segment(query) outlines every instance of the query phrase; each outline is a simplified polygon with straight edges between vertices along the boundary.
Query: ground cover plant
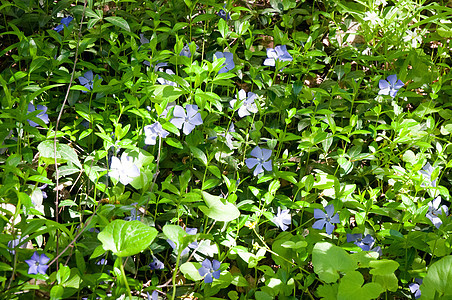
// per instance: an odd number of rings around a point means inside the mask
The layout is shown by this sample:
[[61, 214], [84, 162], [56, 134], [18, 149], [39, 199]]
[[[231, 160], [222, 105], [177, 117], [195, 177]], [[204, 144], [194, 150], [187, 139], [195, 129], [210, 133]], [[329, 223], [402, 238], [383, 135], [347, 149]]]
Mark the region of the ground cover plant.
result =
[[186, 0], [152, 1], [0, 0], [0, 227], [0, 299], [441, 299], [451, 299], [452, 261], [450, 203], [452, 155], [451, 63], [452, 9], [449, 1], [294, 1], [196, 1]]

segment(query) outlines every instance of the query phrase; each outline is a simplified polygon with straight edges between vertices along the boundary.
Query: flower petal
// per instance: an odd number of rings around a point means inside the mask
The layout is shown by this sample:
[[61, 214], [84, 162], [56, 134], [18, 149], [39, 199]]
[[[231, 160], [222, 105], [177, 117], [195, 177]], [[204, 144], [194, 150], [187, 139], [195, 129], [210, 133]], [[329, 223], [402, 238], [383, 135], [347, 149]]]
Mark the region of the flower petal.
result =
[[263, 153], [262, 149], [258, 146], [256, 146], [250, 153], [250, 155], [255, 157], [259, 159], [263, 159]]
[[331, 234], [333, 231], [335, 227], [334, 225], [328, 222], [326, 222], [326, 232], [327, 234]]
[[314, 218], [317, 219], [326, 219], [327, 217], [327, 216], [324, 211], [323, 211], [320, 209], [314, 209]]
[[316, 221], [312, 226], [312, 228], [320, 230], [324, 229], [323, 228], [327, 222], [324, 220], [323, 219]]
[[334, 212], [334, 206], [331, 204], [327, 206], [326, 205], [325, 209], [327, 216], [331, 218], [333, 216]]
[[246, 166], [250, 169], [254, 168], [258, 163], [259, 162], [258, 159], [254, 158], [247, 158], [245, 161]]

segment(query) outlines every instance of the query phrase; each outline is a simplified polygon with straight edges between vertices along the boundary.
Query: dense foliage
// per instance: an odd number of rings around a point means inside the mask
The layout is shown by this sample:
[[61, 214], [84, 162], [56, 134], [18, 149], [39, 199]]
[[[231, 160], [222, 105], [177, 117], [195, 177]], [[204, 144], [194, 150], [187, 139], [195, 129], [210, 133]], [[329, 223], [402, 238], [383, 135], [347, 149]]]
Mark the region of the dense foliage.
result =
[[449, 216], [452, 157], [451, 60], [452, 8], [441, 1], [279, 0], [261, 1], [122, 0], [0, 1], [0, 227], [0, 299], [418, 299], [451, 299], [452, 257], [452, 222]]

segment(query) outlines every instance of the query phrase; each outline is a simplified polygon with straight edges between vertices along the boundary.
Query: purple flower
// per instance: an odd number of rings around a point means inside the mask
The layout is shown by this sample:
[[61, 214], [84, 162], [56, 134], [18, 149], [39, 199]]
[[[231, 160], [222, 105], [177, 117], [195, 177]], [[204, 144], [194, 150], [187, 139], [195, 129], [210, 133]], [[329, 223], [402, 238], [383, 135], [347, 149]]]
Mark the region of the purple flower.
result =
[[[220, 17], [226, 21], [229, 20], [231, 20], [230, 16], [231, 15], [224, 10], [225, 9], [220, 9], [220, 11], [216, 14]], [[224, 8], [227, 6], [225, 5], [222, 7]]]
[[235, 64], [233, 60], [233, 54], [229, 52], [216, 52], [214, 55], [215, 59], [225, 58], [226, 60], [224, 64], [222, 65], [223, 67], [224, 68], [220, 69], [218, 73], [221, 74], [221, 73], [225, 73], [231, 70], [235, 67]]
[[246, 158], [245, 162], [248, 168], [252, 169], [255, 165], [256, 167], [253, 174], [255, 176], [265, 171], [263, 170], [272, 171], [272, 161], [268, 159], [270, 159], [272, 152], [271, 150], [263, 148], [262, 149], [257, 146], [250, 152], [250, 155], [256, 157], [254, 158]]
[[409, 284], [409, 288], [412, 294], [414, 294], [415, 299], [416, 299], [420, 298], [421, 294], [420, 285], [422, 284], [423, 280], [418, 278], [415, 278], [415, 282]]
[[242, 89], [241, 89], [238, 94], [238, 99], [234, 99], [230, 101], [230, 105], [232, 109], [236, 109], [235, 105], [236, 105], [237, 100], [238, 101], [240, 106], [238, 110], [238, 114], [240, 118], [242, 118], [253, 113], [257, 113], [258, 111], [255, 101], [257, 97], [256, 93], [248, 92], [248, 98], [246, 92]]
[[149, 39], [144, 36], [144, 34], [140, 34], [139, 37], [140, 35], [140, 43], [142, 44], [146, 44], [150, 42]]
[[149, 264], [150, 269], [153, 270], [164, 269], [164, 264], [159, 259], [154, 256], [151, 257], [153, 257], [153, 261]]
[[[183, 256], [189, 253], [190, 249], [194, 249], [198, 248], [198, 244], [196, 241], [191, 243], [186, 248], [182, 250], [181, 255], [182, 256]], [[188, 226], [185, 230], [187, 234], [192, 235], [196, 235], [197, 231], [197, 228], [188, 228]], [[174, 249], [178, 248], [177, 247], [175, 243], [172, 240], [168, 239], [167, 240], [168, 244]]]
[[362, 239], [362, 234], [347, 234], [347, 242], [352, 242], [359, 247], [364, 251], [369, 251], [378, 252], [381, 256], [382, 254], [381, 247], [378, 246], [373, 248], [373, 247], [375, 243], [375, 239], [369, 234], [368, 234], [363, 238]]
[[[160, 77], [156, 80], [162, 85], [168, 85], [176, 87], [177, 85], [177, 83], [169, 80], [167, 80], [163, 78]], [[169, 75], [175, 75], [175, 73], [170, 69], [166, 69], [165, 73], [167, 73]], [[163, 69], [159, 69], [160, 72], [163, 72]]]
[[50, 259], [44, 254], [39, 255], [37, 254], [39, 253], [35, 252], [34, 253], [30, 259], [25, 261], [29, 266], [28, 274], [37, 274], [39, 273], [45, 275], [48, 268], [47, 263], [48, 263]]
[[387, 81], [385, 80], [380, 80], [379, 82], [379, 86], [380, 90], [378, 94], [381, 95], [389, 95], [393, 98], [395, 97], [399, 89], [403, 87], [405, 85], [404, 84], [401, 80], [397, 80], [397, 75], [390, 75], [387, 77]]
[[[47, 107], [43, 105], [37, 105], [35, 109], [35, 106], [31, 103], [29, 103], [28, 106], [27, 112], [28, 114], [33, 112], [36, 110], [41, 112], [37, 114], [36, 117], [40, 119], [46, 124], [50, 123], [49, 122], [49, 118], [47, 113], [46, 115], [47, 109]], [[30, 126], [35, 127], [37, 127], [39, 124], [31, 120], [26, 120], [28, 121]]]
[[186, 135], [190, 134], [193, 129], [198, 125], [204, 124], [202, 119], [201, 115], [198, 111], [198, 105], [186, 105], [187, 114], [182, 106], [176, 105], [173, 112], [174, 117], [170, 120], [176, 127], [180, 129], [183, 127], [183, 133]]
[[139, 168], [135, 165], [133, 161], [134, 161], [133, 157], [128, 156], [125, 152], [121, 155], [121, 159], [115, 156], [112, 157], [111, 162], [110, 170], [108, 173], [109, 176], [118, 180], [124, 185], [126, 185], [133, 181], [135, 177], [140, 176], [140, 172]]
[[58, 31], [56, 32], [59, 32], [64, 29], [64, 26], [68, 27], [70, 22], [73, 20], [73, 17], [69, 16], [67, 17], [66, 17], [61, 20], [61, 24], [60, 24], [52, 30]]
[[164, 118], [166, 118], [170, 109], [175, 107], [176, 106], [176, 102], [174, 101], [169, 103], [168, 103], [164, 110], [162, 112], [159, 116], [159, 117]]
[[288, 52], [285, 45], [279, 45], [281, 46], [276, 46], [275, 49], [269, 48], [267, 48], [267, 58], [264, 62], [263, 65], [268, 66], [275, 66], [276, 64], [276, 60], [283, 61], [292, 61], [293, 59], [291, 55]]
[[[91, 70], [88, 71], [84, 73], [86, 74], [82, 75], [84, 76], [78, 77], [79, 83], [88, 89], [88, 90], [92, 90], [94, 83], [95, 80], [100, 80], [101, 83], [103, 81], [102, 77], [96, 74], [95, 76]], [[84, 93], [86, 93], [86, 91], [81, 91]]]
[[158, 300], [158, 293], [155, 289], [150, 296], [149, 292], [147, 292], [147, 299], [150, 300]]
[[94, 264], [99, 265], [107, 265], [108, 262], [109, 261], [104, 258], [103, 258], [101, 259]]
[[442, 220], [437, 216], [440, 215], [444, 212], [447, 216], [448, 212], [448, 209], [446, 205], [442, 205], [440, 208], [441, 201], [441, 197], [439, 196], [436, 198], [428, 204], [428, 211], [426, 215], [426, 216], [433, 224], [436, 228], [439, 228], [442, 224]]
[[163, 129], [161, 124], [158, 122], [153, 123], [155, 124], [145, 126], [144, 128], [145, 136], [146, 136], [145, 140], [145, 144], [150, 145], [155, 145], [157, 137], [166, 138], [164, 137], [168, 136], [169, 132]]
[[320, 209], [314, 209], [314, 218], [319, 219], [314, 223], [312, 227], [316, 229], [322, 230], [326, 225], [326, 233], [330, 235], [333, 231], [335, 227], [332, 223], [338, 223], [340, 222], [339, 215], [337, 212], [334, 216], [334, 207], [332, 204], [325, 207], [326, 214]]
[[[130, 217], [125, 217], [124, 220], [127, 221], [134, 221], [136, 220], [141, 221], [141, 217], [137, 215], [139, 214], [138, 213], [136, 207], [135, 207], [130, 211], [131, 215]], [[136, 202], [131, 205], [135, 205], [137, 204]]]
[[[179, 55], [182, 56], [189, 57], [189, 59], [192, 55], [191, 50], [190, 52], [189, 44], [186, 44], [183, 48]], [[196, 44], [196, 50], [200, 49], [199, 48]]]
[[[431, 178], [432, 174], [434, 170], [434, 169], [430, 164], [428, 161], [422, 168], [423, 170], [418, 171], [426, 178], [426, 179], [430, 181], [430, 182], [433, 187], [437, 187], [436, 186], [437, 179], [436, 179], [432, 181]], [[422, 182], [421, 187], [425, 187], [427, 186], [423, 183]]]
[[272, 219], [273, 223], [274, 223], [284, 231], [287, 230], [288, 227], [291, 223], [291, 219], [290, 210], [288, 209], [282, 210], [282, 212], [280, 207], [278, 207], [278, 211], [276, 216]]
[[16, 237], [18, 238], [13, 240], [12, 240], [8, 242], [8, 248], [9, 248], [13, 249], [13, 250], [7, 250], [13, 255], [15, 255], [15, 248], [19, 246], [19, 244], [21, 244], [19, 248], [23, 248], [22, 249], [26, 248], [26, 243], [22, 243], [28, 238], [28, 235], [21, 237], [20, 235]]
[[207, 283], [211, 283], [213, 282], [213, 278], [219, 279], [221, 271], [220, 269], [221, 265], [221, 263], [215, 259], [211, 262], [209, 259], [205, 259], [202, 263], [202, 266], [198, 271], [201, 276], [205, 276], [204, 278], [204, 282]]

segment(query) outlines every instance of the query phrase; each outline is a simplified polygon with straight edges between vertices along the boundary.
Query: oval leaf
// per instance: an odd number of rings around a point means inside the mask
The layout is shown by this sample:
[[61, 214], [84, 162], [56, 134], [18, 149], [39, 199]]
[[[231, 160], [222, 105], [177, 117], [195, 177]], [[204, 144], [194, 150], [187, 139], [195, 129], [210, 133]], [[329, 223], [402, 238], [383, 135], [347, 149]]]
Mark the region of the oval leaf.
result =
[[120, 17], [106, 17], [105, 20], [112, 24], [121, 28], [129, 32], [130, 32], [130, 28], [128, 23], [127, 22], [127, 21]]
[[203, 197], [207, 205], [208, 206], [200, 206], [199, 208], [204, 214], [213, 219], [217, 221], [221, 221], [228, 222], [234, 220], [240, 216], [240, 212], [235, 205], [226, 201], [224, 204], [220, 197], [211, 195], [205, 192], [202, 192]]

